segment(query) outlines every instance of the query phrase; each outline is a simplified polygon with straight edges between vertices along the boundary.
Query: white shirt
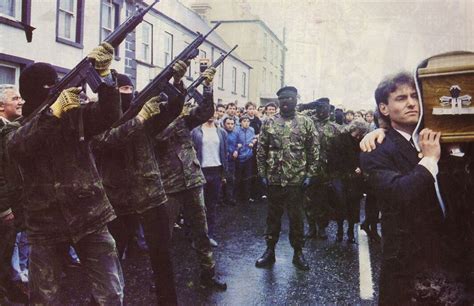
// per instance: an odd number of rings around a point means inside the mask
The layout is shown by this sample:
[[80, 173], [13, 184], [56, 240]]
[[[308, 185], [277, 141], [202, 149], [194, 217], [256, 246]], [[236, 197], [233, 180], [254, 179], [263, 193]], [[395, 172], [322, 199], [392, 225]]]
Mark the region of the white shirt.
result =
[[202, 168], [209, 167], [216, 167], [222, 165], [220, 158], [220, 142], [216, 126], [208, 127], [202, 125], [203, 138], [202, 141]]
[[[430, 157], [424, 157], [420, 160], [419, 164], [425, 167], [432, 175], [435, 179], [436, 181], [436, 177], [439, 171], [438, 165], [436, 160], [434, 158]], [[412, 135], [406, 132], [399, 130], [395, 129], [396, 131], [402, 135], [405, 139], [411, 143], [410, 140], [412, 139]], [[416, 134], [413, 140], [415, 142], [418, 138]]]

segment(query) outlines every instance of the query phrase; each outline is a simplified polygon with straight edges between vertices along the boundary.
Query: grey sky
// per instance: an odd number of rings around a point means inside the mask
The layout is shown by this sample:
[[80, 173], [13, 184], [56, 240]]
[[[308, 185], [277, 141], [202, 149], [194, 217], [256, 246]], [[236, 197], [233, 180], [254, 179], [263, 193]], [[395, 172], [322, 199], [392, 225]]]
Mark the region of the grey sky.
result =
[[[259, 16], [272, 27], [278, 36], [282, 37], [283, 28], [286, 27], [287, 39], [286, 84], [294, 85], [299, 89], [302, 101], [306, 102], [325, 95], [335, 104], [343, 104], [350, 109], [373, 108], [373, 91], [383, 76], [403, 69], [412, 71], [422, 59], [439, 53], [456, 50], [474, 51], [474, 21], [474, 0], [428, 0], [406, 1], [348, 1], [328, 0], [324, 1], [306, 0], [236, 0], [250, 5], [252, 13]], [[196, 0], [180, 0], [186, 5]]]

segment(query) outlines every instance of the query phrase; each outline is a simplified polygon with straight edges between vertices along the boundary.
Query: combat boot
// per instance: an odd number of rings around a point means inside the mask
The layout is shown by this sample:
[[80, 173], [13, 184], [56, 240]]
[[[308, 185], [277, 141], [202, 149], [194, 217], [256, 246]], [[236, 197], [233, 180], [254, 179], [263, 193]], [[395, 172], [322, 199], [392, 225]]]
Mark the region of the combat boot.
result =
[[201, 273], [201, 287], [220, 290], [224, 292], [227, 288], [227, 284], [222, 280], [212, 271], [208, 272], [205, 272]]
[[307, 271], [310, 269], [308, 264], [305, 259], [303, 254], [302, 249], [296, 249], [295, 248], [292, 262], [298, 269], [302, 270]]
[[261, 257], [257, 259], [255, 266], [259, 268], [267, 267], [275, 263], [275, 245], [267, 245], [267, 247], [264, 253]]

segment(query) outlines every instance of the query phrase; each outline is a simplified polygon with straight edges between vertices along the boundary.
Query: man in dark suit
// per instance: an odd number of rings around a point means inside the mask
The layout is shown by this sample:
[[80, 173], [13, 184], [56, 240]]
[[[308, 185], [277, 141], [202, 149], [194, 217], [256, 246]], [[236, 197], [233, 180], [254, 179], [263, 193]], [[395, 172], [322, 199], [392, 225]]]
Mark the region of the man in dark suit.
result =
[[[443, 279], [441, 269], [444, 262], [443, 233], [445, 206], [437, 200], [434, 182], [438, 173], [438, 162], [440, 158], [440, 133], [425, 129], [418, 135], [413, 135], [420, 116], [420, 108], [413, 78], [406, 72], [387, 77], [379, 84], [375, 92], [376, 103], [381, 114], [391, 121], [385, 141], [372, 152], [361, 153], [361, 165], [371, 187], [376, 193], [377, 198], [381, 200], [382, 219], [383, 253], [379, 290], [379, 304], [403, 304], [413, 302], [428, 302], [423, 295], [421, 285]], [[417, 141], [422, 152], [417, 152], [413, 144]]]

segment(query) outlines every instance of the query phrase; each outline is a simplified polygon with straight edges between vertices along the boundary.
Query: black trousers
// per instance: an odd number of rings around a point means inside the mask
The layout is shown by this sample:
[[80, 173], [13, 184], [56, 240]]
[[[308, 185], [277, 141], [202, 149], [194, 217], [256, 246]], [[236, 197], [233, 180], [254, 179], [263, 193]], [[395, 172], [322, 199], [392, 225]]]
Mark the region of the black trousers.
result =
[[170, 253], [170, 239], [168, 209], [165, 204], [160, 206], [150, 209], [140, 214], [136, 214], [120, 216], [109, 224], [109, 229], [116, 241], [119, 251], [119, 256], [123, 255], [125, 247], [130, 239], [130, 235], [134, 234], [138, 223], [142, 223], [146, 242], [147, 242], [152, 269], [154, 273], [154, 279], [157, 291], [158, 300], [158, 304], [163, 305], [177, 305], [177, 298], [174, 279], [173, 266]]
[[11, 285], [11, 262], [15, 241], [16, 237], [16, 233], [13, 220], [4, 222], [0, 220], [0, 284], [0, 296], [8, 291]]

